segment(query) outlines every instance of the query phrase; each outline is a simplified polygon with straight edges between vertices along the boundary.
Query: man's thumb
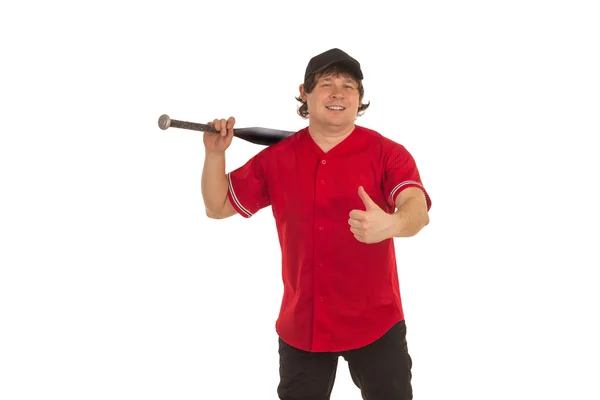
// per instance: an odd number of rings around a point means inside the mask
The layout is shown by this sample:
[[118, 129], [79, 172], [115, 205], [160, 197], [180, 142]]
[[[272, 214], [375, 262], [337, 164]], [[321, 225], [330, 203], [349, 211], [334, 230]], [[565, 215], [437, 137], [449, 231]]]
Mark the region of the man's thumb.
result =
[[358, 192], [360, 197], [364, 204], [367, 210], [375, 208], [378, 208], [377, 204], [371, 199], [362, 186], [359, 186]]

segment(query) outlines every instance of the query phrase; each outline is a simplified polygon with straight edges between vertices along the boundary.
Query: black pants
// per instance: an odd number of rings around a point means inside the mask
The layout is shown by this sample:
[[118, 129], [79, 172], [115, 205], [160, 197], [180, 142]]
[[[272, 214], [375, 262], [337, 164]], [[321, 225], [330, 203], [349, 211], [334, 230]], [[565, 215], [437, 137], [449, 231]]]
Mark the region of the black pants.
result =
[[386, 334], [376, 341], [362, 348], [336, 353], [313, 353], [300, 350], [291, 346], [279, 339], [280, 381], [277, 390], [278, 395], [281, 400], [329, 400], [333, 388], [340, 354], [347, 361], [352, 380], [360, 390], [364, 400], [408, 400], [413, 399], [411, 381], [412, 360], [408, 352], [406, 337], [406, 324], [402, 321], [392, 327]]

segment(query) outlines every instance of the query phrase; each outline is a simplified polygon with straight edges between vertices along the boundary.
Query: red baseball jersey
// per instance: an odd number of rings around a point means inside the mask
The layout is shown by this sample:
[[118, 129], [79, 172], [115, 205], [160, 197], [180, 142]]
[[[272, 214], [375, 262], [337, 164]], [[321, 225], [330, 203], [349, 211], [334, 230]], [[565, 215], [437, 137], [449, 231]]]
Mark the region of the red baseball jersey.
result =
[[421, 181], [415, 161], [405, 147], [372, 130], [357, 125], [350, 135], [328, 152], [321, 151], [306, 128], [281, 141], [262, 150], [242, 166], [227, 174], [229, 184], [228, 197], [236, 211], [247, 219], [270, 204], [274, 216], [282, 253], [283, 298], [275, 329], [283, 341], [299, 349], [316, 352], [335, 352], [358, 348], [373, 342], [404, 317], [400, 293], [394, 244], [391, 238], [375, 244], [366, 244], [358, 241], [350, 230], [348, 222], [350, 210], [365, 208], [357, 189], [362, 185], [368, 194], [385, 212], [395, 212], [395, 199], [403, 189], [416, 186], [422, 189], [426, 196], [428, 210], [431, 206], [431, 201]]

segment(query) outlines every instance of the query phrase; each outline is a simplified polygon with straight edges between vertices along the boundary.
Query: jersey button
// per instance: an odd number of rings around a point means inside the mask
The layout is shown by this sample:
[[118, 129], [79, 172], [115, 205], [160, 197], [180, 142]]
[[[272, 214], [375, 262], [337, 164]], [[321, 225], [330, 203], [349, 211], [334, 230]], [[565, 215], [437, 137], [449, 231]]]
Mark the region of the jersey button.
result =
[[324, 229], [324, 227], [323, 226], [319, 226], [318, 230], [319, 229], [321, 231], [325, 230]]
[[322, 160], [321, 162], [322, 164], [326, 164], [326, 160]]

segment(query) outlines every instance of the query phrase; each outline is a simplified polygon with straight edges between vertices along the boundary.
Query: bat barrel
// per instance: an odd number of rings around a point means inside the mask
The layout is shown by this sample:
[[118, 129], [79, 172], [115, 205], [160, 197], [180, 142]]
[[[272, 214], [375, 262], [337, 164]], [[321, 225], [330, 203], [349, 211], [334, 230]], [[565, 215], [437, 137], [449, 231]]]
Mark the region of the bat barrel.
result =
[[278, 130], [269, 128], [255, 127], [249, 127], [245, 128], [234, 128], [233, 132], [234, 136], [251, 143], [265, 146], [269, 146], [280, 141], [286, 137], [291, 135], [293, 132]]

